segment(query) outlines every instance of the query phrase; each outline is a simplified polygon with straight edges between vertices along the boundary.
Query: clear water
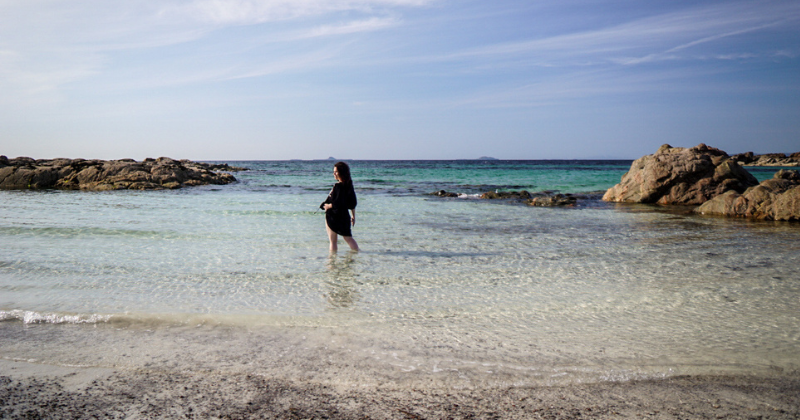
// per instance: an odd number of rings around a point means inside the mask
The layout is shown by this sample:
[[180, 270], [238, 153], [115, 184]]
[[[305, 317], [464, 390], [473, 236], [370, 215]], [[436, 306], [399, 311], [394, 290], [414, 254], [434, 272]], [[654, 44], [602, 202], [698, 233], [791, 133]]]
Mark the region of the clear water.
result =
[[[0, 357], [64, 365], [226, 370], [339, 383], [442, 383], [459, 386], [613, 380], [681, 374], [730, 373], [765, 374], [798, 370], [800, 359], [800, 225], [696, 216], [685, 209], [603, 203], [592, 193], [575, 208], [534, 208], [515, 203], [479, 200], [473, 195], [490, 190], [556, 190], [573, 193], [601, 192], [618, 181], [631, 162], [387, 161], [351, 161], [359, 200], [354, 234], [364, 251], [350, 254], [342, 241], [338, 255], [328, 254], [322, 211], [316, 209], [332, 185], [331, 161], [291, 161], [287, 162], [235, 162], [253, 170], [236, 174], [239, 184], [169, 191], [67, 192], [0, 191], [0, 320]], [[425, 194], [439, 189], [461, 193], [463, 198], [439, 198]], [[776, 169], [754, 169], [759, 179], [769, 178]]]

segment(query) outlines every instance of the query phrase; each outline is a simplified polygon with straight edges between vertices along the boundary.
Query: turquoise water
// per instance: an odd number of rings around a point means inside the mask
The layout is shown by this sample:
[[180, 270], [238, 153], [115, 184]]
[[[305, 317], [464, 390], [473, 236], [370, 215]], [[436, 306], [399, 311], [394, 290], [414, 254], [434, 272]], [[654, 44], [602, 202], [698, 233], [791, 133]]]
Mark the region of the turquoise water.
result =
[[[62, 365], [233, 371], [335, 382], [445, 383], [460, 386], [614, 380], [691, 373], [732, 373], [765, 374], [796, 371], [800, 363], [800, 231], [798, 225], [696, 216], [685, 209], [603, 203], [596, 193], [616, 184], [631, 162], [578, 161], [534, 162], [485, 161], [351, 162], [359, 203], [354, 234], [364, 251], [328, 254], [322, 211], [316, 209], [332, 185], [331, 161], [285, 161], [281, 162], [234, 162], [252, 170], [236, 174], [239, 183], [169, 191], [78, 192], [74, 191], [0, 191], [0, 320], [0, 352], [4, 358]], [[489, 190], [518, 190], [590, 193], [574, 208], [531, 208], [518, 203], [478, 200], [475, 195]], [[460, 198], [438, 198], [426, 194], [442, 189], [463, 194]], [[775, 169], [754, 169], [760, 179], [769, 178]]]
[[[630, 161], [350, 161], [360, 194], [420, 195], [443, 189], [459, 193], [472, 194], [495, 190], [524, 190], [534, 191], [557, 190], [568, 193], [603, 191], [618, 182], [620, 177], [630, 167]], [[300, 193], [329, 190], [332, 161], [278, 161], [274, 162], [237, 162], [236, 164], [251, 168], [249, 172], [239, 173], [240, 187], [250, 190]]]

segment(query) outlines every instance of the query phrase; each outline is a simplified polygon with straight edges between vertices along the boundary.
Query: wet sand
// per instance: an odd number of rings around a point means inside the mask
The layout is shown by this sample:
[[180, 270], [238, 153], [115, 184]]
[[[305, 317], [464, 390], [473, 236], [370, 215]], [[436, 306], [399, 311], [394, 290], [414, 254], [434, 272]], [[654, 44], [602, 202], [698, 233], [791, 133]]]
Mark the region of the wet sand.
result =
[[550, 386], [449, 389], [434, 386], [422, 389], [386, 386], [329, 385], [311, 381], [291, 381], [246, 374], [222, 375], [217, 373], [159, 370], [126, 370], [99, 368], [57, 367], [17, 361], [0, 360], [0, 418], [214, 418], [237, 419], [261, 418], [372, 419], [575, 419], [598, 418], [710, 419], [800, 419], [800, 375], [783, 373], [772, 377], [734, 376], [683, 376], [654, 380]]

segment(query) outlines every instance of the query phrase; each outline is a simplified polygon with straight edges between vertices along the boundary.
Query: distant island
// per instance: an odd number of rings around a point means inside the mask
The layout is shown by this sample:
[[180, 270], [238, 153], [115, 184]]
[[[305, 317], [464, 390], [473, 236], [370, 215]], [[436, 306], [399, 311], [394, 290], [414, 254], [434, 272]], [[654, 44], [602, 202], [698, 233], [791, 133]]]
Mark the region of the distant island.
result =
[[477, 160], [500, 160], [498, 159], [493, 157], [487, 156], [482, 156], [476, 159]]

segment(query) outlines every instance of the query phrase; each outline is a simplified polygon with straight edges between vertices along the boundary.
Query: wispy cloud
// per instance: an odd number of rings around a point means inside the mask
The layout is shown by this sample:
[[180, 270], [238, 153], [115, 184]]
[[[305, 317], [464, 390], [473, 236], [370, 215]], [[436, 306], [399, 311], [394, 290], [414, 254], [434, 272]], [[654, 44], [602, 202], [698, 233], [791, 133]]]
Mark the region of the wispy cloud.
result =
[[164, 16], [183, 15], [200, 21], [223, 25], [236, 24], [254, 24], [266, 22], [317, 16], [337, 12], [349, 11], [374, 12], [376, 8], [417, 7], [431, 3], [432, 0], [273, 0], [269, 1], [253, 0], [198, 0], [187, 3], [172, 4], [165, 6], [161, 13]]
[[[22, 97], [63, 88], [66, 84], [112, 73], [123, 79], [119, 86], [163, 85], [165, 79], [179, 84], [274, 74], [330, 62], [335, 47], [327, 52], [301, 50], [292, 52], [287, 49], [254, 55], [245, 45], [260, 45], [259, 37], [271, 39], [273, 43], [287, 43], [299, 40], [341, 36], [387, 29], [401, 24], [400, 14], [404, 8], [425, 6], [435, 0], [171, 0], [156, 1], [142, 0], [120, 4], [98, 0], [78, 0], [56, 3], [40, 0], [30, 0], [23, 2], [0, 2], [0, 86], [4, 86], [4, 97], [0, 101], [17, 101]], [[230, 27], [293, 20], [297, 20], [277, 29], [270, 27], [249, 36], [239, 36], [236, 41], [214, 36]], [[126, 67], [165, 68], [169, 59], [174, 60], [176, 69], [183, 72], [182, 77], [158, 77], [158, 71], [135, 71]], [[181, 45], [192, 45], [175, 51], [180, 55], [173, 58], [163, 56], [160, 50]], [[200, 61], [203, 54], [227, 57], [232, 62]], [[202, 63], [201, 67], [186, 67], [185, 63]], [[153, 80], [133, 80], [127, 77], [132, 75]], [[238, 58], [232, 51], [240, 50]]]
[[[664, 60], [674, 59], [678, 58], [677, 52], [689, 49], [696, 46], [721, 40], [725, 38], [732, 37], [773, 27], [776, 27], [790, 22], [785, 20], [773, 22], [711, 35], [696, 39], [668, 49], [662, 52], [652, 53], [642, 57], [629, 59], [615, 60], [622, 64], [632, 65]], [[746, 55], [750, 57], [755, 56], [752, 54], [741, 53], [735, 54], [717, 55], [723, 59], [730, 59], [736, 56], [742, 56]]]
[[40, 103], [52, 103], [62, 99], [62, 95], [57, 92], [60, 87], [73, 82], [95, 76], [101, 69], [101, 58], [95, 54], [89, 54], [78, 56], [69, 51], [55, 51], [46, 53], [26, 54], [17, 50], [2, 50], [0, 54], [0, 89], [3, 93], [0, 97], [0, 103], [13, 104], [20, 106], [32, 105]]
[[800, 54], [797, 50], [780, 50], [773, 53], [773, 57], [793, 58], [797, 58]]
[[660, 60], [671, 60], [677, 58], [679, 52], [701, 45], [744, 34], [773, 28], [797, 25], [800, 20], [800, 2], [749, 2], [727, 3], [694, 8], [639, 19], [599, 29], [548, 36], [531, 40], [510, 42], [475, 48], [435, 57], [434, 61], [474, 59], [484, 57], [500, 58], [511, 57], [518, 61], [521, 56], [536, 60], [538, 65], [582, 65], [588, 62], [611, 62], [630, 65]]
[[353, 21], [341, 24], [331, 25], [324, 25], [311, 29], [298, 38], [310, 38], [340, 35], [374, 31], [379, 30], [398, 25], [400, 23], [398, 19], [394, 18], [384, 18], [374, 17], [369, 19]]
[[[687, 77], [707, 77], [713, 75], [712, 71], [695, 70], [690, 74], [681, 69], [666, 69], [649, 72], [626, 73], [617, 71], [613, 68], [593, 69], [588, 68], [569, 72], [559, 73], [518, 84], [502, 85], [479, 89], [438, 105], [457, 108], [498, 109], [517, 109], [567, 105], [590, 101], [599, 98], [621, 97], [627, 95], [673, 94], [697, 91], [695, 85], [686, 83]], [[703, 87], [708, 91], [721, 88], [731, 93], [731, 87], [707, 84]], [[738, 86], [739, 90], [749, 89], [751, 86]]]
[[282, 58], [264, 63], [251, 65], [246, 69], [236, 69], [233, 75], [225, 78], [230, 80], [265, 76], [312, 68], [317, 69], [329, 63], [338, 55], [338, 51], [334, 50], [326, 49]]

